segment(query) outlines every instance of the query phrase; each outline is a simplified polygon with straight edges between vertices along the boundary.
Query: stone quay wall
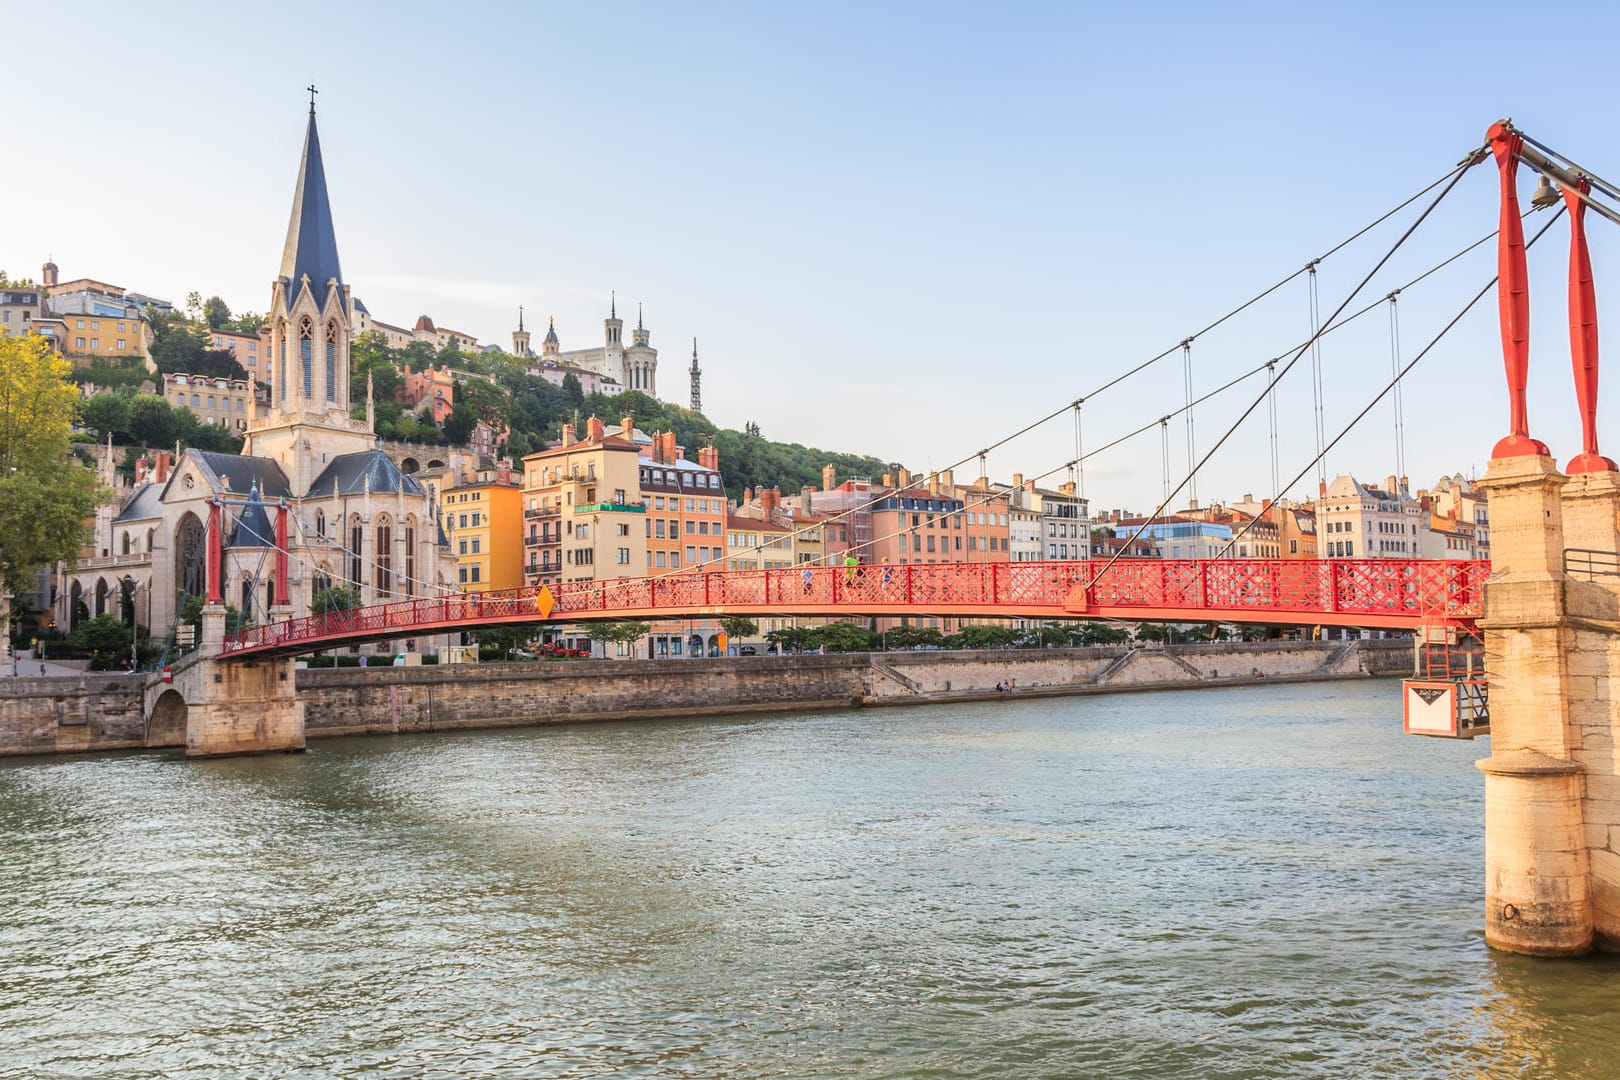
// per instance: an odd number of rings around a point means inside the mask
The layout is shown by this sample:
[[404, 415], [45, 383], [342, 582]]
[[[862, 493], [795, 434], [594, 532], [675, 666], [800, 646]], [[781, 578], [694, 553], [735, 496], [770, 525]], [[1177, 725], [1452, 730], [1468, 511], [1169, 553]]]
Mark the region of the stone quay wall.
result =
[[87, 673], [78, 677], [0, 678], [0, 755], [71, 753], [144, 748], [146, 732], [143, 697], [145, 676], [109, 673]]
[[[1409, 638], [1352, 642], [1274, 642], [1066, 649], [769, 656], [707, 659], [545, 662], [389, 668], [301, 670], [296, 673], [307, 738], [611, 720], [645, 719], [869, 705], [901, 705], [995, 697], [997, 683], [1011, 680], [1016, 697], [1248, 684], [1261, 672], [1263, 681], [1296, 681], [1410, 674], [1414, 656]], [[74, 678], [0, 680], [0, 756], [117, 750], [177, 745], [176, 732], [147, 731], [141, 676], [88, 674]]]
[[805, 656], [500, 664], [443, 668], [329, 669], [298, 672], [308, 737], [696, 716], [869, 705], [901, 705], [995, 697], [997, 683], [1011, 680], [1017, 697], [1249, 684], [1258, 670], [1266, 681], [1297, 681], [1409, 674], [1413, 668], [1411, 640], [1221, 643], [1192, 646], [812, 655]]

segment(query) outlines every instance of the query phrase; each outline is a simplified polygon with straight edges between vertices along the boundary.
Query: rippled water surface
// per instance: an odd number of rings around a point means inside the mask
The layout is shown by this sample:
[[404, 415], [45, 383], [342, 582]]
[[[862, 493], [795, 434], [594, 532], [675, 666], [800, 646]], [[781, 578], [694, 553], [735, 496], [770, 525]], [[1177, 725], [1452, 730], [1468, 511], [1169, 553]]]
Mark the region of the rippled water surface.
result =
[[1482, 942], [1481, 775], [1470, 765], [1488, 746], [1402, 737], [1397, 683], [1371, 682], [1059, 699], [725, 720], [604, 725], [314, 743], [307, 755], [191, 762], [166, 754], [0, 761], [0, 1076], [274, 1076], [895, 1077], [1615, 1075], [1620, 1053], [1620, 966], [1608, 961], [1530, 962], [1488, 953]]

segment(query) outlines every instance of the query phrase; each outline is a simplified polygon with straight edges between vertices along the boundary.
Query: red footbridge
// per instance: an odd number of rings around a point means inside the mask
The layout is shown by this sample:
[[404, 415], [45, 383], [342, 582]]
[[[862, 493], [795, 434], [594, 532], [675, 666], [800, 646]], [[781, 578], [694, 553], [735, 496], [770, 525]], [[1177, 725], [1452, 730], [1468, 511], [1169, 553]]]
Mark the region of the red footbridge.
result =
[[275, 622], [227, 635], [221, 659], [293, 655], [387, 639], [531, 624], [624, 620], [653, 621], [723, 617], [866, 617], [1205, 622], [1407, 630], [1438, 626], [1473, 631], [1481, 613], [1489, 562], [1409, 559], [1197, 560], [1129, 559], [1102, 568], [1083, 562], [950, 563], [692, 572], [656, 577], [584, 581], [512, 590], [414, 599]]

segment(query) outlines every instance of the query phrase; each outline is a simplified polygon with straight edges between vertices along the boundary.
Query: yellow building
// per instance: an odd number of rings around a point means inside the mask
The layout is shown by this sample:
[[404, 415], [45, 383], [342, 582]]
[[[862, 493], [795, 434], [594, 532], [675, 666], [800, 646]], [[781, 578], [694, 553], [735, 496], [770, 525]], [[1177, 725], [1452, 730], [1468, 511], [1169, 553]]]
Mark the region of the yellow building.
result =
[[132, 308], [124, 315], [58, 314], [64, 326], [62, 341], [63, 350], [79, 368], [95, 363], [132, 357], [147, 362], [149, 346], [154, 339], [152, 329], [136, 308]]
[[181, 373], [166, 373], [161, 376], [161, 395], [176, 408], [189, 408], [201, 423], [222, 426], [236, 432], [244, 432], [256, 415], [255, 384], [247, 379], [230, 379]]
[[444, 492], [442, 505], [447, 524], [453, 532], [453, 548], [458, 564], [457, 579], [464, 591], [483, 592], [523, 587], [522, 493], [519, 483], [511, 477], [509, 468], [504, 463], [495, 469], [479, 473], [475, 480]]
[[525, 457], [522, 498], [524, 570], [529, 585], [644, 576], [647, 571], [647, 510], [639, 485], [639, 450], [635, 441], [606, 433], [600, 419], [590, 418], [584, 440], [576, 439], [573, 425], [564, 425], [561, 445]]

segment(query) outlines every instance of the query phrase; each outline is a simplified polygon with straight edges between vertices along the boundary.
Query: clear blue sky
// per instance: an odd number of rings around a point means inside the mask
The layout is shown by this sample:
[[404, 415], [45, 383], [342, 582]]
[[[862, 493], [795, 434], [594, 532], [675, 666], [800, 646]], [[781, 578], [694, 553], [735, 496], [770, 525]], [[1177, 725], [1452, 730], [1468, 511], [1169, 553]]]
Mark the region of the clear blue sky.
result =
[[[631, 321], [640, 300], [660, 356], [661, 396], [684, 403], [691, 337], [701, 339], [706, 413], [728, 427], [755, 420], [769, 436], [938, 468], [973, 452], [1163, 348], [1307, 261], [1446, 171], [1503, 115], [1603, 175], [1620, 179], [1614, 129], [1616, 16], [1609, 5], [1386, 4], [742, 5], [166, 5], [163, 17], [133, 17], [127, 6], [62, 3], [39, 13], [52, 46], [9, 51], [7, 81], [34, 121], [13, 130], [0, 267], [30, 275], [52, 253], [66, 277], [92, 276], [179, 301], [192, 289], [263, 311], [286, 226], [310, 80], [317, 83], [323, 144], [345, 276], [379, 319], [408, 325], [418, 315], [506, 344], [521, 302], [538, 328], [554, 313], [565, 348], [597, 343], [610, 289]], [[1415, 371], [1407, 391], [1407, 470], [1415, 486], [1482, 466], [1506, 419], [1493, 299]], [[1558, 226], [1531, 256], [1535, 271], [1531, 425], [1563, 460], [1577, 452], [1563, 288], [1567, 232]], [[1300, 339], [1308, 329], [1307, 293], [1298, 282], [1194, 346], [1194, 383], [1199, 393]], [[1367, 295], [1374, 298], [1495, 225], [1495, 177], [1489, 166], [1475, 169]], [[1330, 433], [1364, 404], [1391, 364], [1382, 312], [1324, 343]], [[1092, 401], [1085, 415], [1090, 446], [1178, 406], [1184, 378], [1173, 360]], [[1490, 247], [1403, 297], [1401, 329], [1408, 356], [1495, 270]], [[1152, 507], [1162, 485], [1158, 434], [1093, 462], [1085, 479], [1096, 506]], [[1271, 480], [1263, 408], [1198, 480], [1203, 500], [1264, 494]], [[1038, 474], [1073, 456], [1072, 424], [1060, 421], [990, 457], [991, 475]], [[1310, 370], [1302, 364], [1279, 390], [1285, 478], [1312, 454]], [[1380, 479], [1395, 467], [1388, 407], [1329, 458], [1329, 470]], [[1387, 229], [1322, 265], [1322, 307], [1329, 312], [1395, 237]], [[1600, 306], [1620, 285], [1615, 229], [1593, 222]], [[1200, 410], [1197, 438], [1206, 447], [1249, 398]], [[1184, 425], [1170, 424], [1172, 471], [1185, 471]], [[1620, 404], [1611, 375], [1602, 416]]]

